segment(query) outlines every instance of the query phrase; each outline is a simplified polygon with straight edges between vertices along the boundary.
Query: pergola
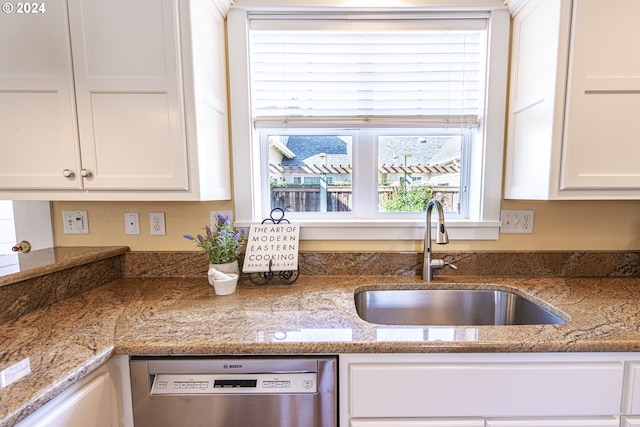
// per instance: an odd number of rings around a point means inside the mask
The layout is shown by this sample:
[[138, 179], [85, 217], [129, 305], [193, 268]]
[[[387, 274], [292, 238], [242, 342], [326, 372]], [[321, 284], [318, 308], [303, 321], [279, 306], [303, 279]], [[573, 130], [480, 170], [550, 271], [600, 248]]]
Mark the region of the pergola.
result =
[[[285, 166], [269, 164], [269, 169], [272, 174], [349, 174], [353, 171], [351, 165], [321, 165]], [[407, 166], [399, 165], [383, 165], [379, 166], [378, 170], [380, 174], [397, 173], [404, 173], [408, 174], [419, 173], [427, 174], [442, 173], [460, 173], [460, 165], [449, 165], [445, 166], [439, 165], [432, 166], [422, 165], [411, 165]]]

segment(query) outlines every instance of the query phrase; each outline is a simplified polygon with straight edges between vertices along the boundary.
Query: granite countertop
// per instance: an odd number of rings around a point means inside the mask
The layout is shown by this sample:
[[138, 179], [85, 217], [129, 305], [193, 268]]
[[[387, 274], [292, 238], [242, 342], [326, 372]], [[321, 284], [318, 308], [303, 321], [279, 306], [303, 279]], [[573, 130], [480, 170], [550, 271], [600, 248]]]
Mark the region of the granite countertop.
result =
[[330, 354], [364, 352], [396, 353], [471, 352], [625, 352], [640, 350], [640, 278], [547, 278], [456, 277], [455, 282], [470, 286], [506, 289], [540, 299], [569, 316], [571, 321], [560, 325], [455, 327], [393, 327], [370, 324], [360, 319], [354, 309], [353, 296], [356, 290], [377, 287], [445, 288], [453, 286], [450, 278], [427, 283], [414, 276], [303, 276], [293, 285], [270, 284], [260, 287], [243, 280], [235, 294], [217, 297], [205, 278], [123, 278], [0, 324], [0, 371], [29, 358], [31, 373], [22, 379], [0, 390], [0, 426], [10, 426], [70, 385], [98, 367], [114, 354]]
[[61, 247], [42, 249], [26, 253], [4, 255], [0, 255], [0, 259], [10, 259], [13, 265], [9, 274], [0, 274], [0, 286], [6, 285], [36, 277], [50, 274], [74, 266], [109, 258], [114, 256], [123, 254], [129, 251], [128, 247], [121, 246], [113, 247]]

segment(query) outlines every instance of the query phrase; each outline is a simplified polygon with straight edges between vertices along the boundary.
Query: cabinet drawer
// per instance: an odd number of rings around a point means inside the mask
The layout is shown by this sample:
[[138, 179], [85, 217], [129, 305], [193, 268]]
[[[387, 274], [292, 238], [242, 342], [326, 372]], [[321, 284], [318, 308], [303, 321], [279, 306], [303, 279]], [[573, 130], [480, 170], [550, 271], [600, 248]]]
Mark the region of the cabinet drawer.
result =
[[623, 364], [619, 362], [575, 362], [451, 363], [350, 363], [348, 370], [350, 388], [348, 409], [352, 418], [434, 417], [543, 416], [587, 416], [619, 413], [624, 372]]
[[349, 427], [485, 427], [484, 420], [481, 418], [475, 418], [461, 419], [456, 419], [364, 419], [350, 420]]
[[619, 422], [618, 418], [614, 416], [608, 417], [578, 418], [528, 418], [506, 419], [486, 419], [486, 427], [619, 427]]

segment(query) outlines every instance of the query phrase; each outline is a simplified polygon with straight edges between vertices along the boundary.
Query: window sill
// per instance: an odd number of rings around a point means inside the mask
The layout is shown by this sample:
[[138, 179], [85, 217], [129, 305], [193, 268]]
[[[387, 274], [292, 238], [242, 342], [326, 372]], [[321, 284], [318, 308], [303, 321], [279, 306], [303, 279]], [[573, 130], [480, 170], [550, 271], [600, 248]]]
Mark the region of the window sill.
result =
[[[305, 220], [291, 222], [300, 225], [300, 240], [422, 240], [424, 236], [425, 220], [388, 220], [384, 221], [374, 220]], [[500, 221], [486, 221], [482, 222], [472, 221], [451, 220], [446, 222], [449, 237], [453, 240], [497, 240], [499, 236]], [[238, 222], [233, 226], [248, 228], [252, 223]], [[433, 220], [432, 227], [438, 222]]]

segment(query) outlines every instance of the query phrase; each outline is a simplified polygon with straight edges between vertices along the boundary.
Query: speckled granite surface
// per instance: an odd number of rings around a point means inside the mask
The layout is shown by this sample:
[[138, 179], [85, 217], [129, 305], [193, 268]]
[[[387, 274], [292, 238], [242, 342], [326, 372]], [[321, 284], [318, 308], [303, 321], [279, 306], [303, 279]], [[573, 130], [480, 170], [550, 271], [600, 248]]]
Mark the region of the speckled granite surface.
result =
[[[457, 276], [442, 275], [428, 285], [413, 273], [402, 275], [396, 272], [415, 269], [416, 254], [398, 255], [405, 263], [400, 270], [376, 265], [394, 259], [358, 254], [335, 256], [335, 266], [324, 265], [323, 274], [303, 274], [295, 284], [256, 286], [244, 278], [235, 294], [217, 297], [201, 272], [202, 277], [133, 277], [117, 278], [108, 283], [41, 307], [0, 324], [0, 371], [28, 358], [31, 374], [0, 390], [0, 427], [10, 426], [98, 367], [114, 354], [257, 354], [399, 352], [420, 353], [445, 352], [640, 352], [640, 282], [636, 252], [598, 258], [589, 253], [549, 255], [547, 269], [534, 257], [524, 255], [504, 260], [508, 267], [494, 266], [496, 258], [460, 257]], [[508, 289], [545, 303], [571, 317], [564, 325], [447, 327], [447, 339], [442, 340], [443, 327], [391, 327], [374, 325], [361, 320], [356, 313], [353, 300], [354, 292], [371, 287], [457, 287], [461, 286]], [[461, 276], [462, 265], [471, 271], [473, 262], [481, 264], [480, 271], [513, 271], [511, 276]], [[579, 273], [601, 271], [600, 277], [551, 277], [550, 272], [573, 270]], [[307, 269], [318, 268], [334, 254], [308, 254], [321, 260], [307, 263]], [[539, 275], [522, 276], [522, 268], [528, 265], [542, 269]], [[177, 259], [174, 267], [165, 262], [167, 275], [183, 268]], [[196, 252], [185, 256], [196, 260], [192, 266], [201, 264]], [[127, 249], [120, 248], [112, 256], [118, 260]], [[145, 258], [165, 259], [163, 255], [141, 254]], [[327, 270], [333, 273], [348, 270], [349, 275], [327, 275]], [[130, 258], [126, 262], [140, 271], [147, 267], [135, 266]], [[376, 273], [362, 274], [362, 268]], [[412, 338], [407, 340], [408, 329]]]
[[[608, 252], [578, 251], [559, 251], [557, 252], [493, 252], [435, 253], [434, 258], [442, 258], [458, 267], [457, 271], [447, 268], [434, 272], [439, 276], [468, 276], [472, 275], [499, 276], [573, 277], [577, 276], [600, 277], [640, 277], [640, 251], [616, 251]], [[422, 274], [422, 253], [408, 252], [384, 252], [362, 253], [328, 252], [308, 252], [299, 254], [300, 275], [326, 276], [339, 275], [376, 275], [409, 276]], [[209, 266], [203, 253], [198, 251], [190, 252], [130, 252], [126, 254], [124, 277], [182, 277], [205, 276]]]
[[[432, 341], [434, 335], [442, 340], [442, 327], [388, 327], [371, 324], [359, 319], [354, 307], [353, 297], [355, 290], [375, 286], [393, 286], [426, 287], [425, 283], [414, 277], [372, 276], [341, 276], [327, 277], [307, 276], [290, 286], [273, 284], [258, 286], [243, 282], [236, 293], [228, 296], [216, 296], [205, 278], [131, 278], [119, 280], [24, 315], [0, 325], [1, 344], [0, 371], [28, 357], [31, 365], [31, 375], [0, 390], [0, 426], [9, 426], [37, 408], [68, 386], [99, 366], [113, 354], [263, 354], [382, 352], [531, 352], [640, 351], [640, 278], [495, 278], [461, 277], [460, 281], [470, 286], [507, 288], [541, 299], [570, 316], [571, 320], [562, 325], [455, 327], [448, 329], [450, 340]], [[403, 330], [420, 330], [421, 339], [406, 340]], [[439, 279], [430, 287], [450, 287], [447, 280]]]
[[123, 255], [129, 250], [125, 247], [92, 248], [82, 247], [76, 248], [60, 248], [39, 250], [20, 255], [20, 271], [9, 275], [0, 276], [0, 324], [8, 320], [59, 301], [121, 278], [123, 269], [124, 259]]
[[120, 246], [116, 247], [63, 247], [43, 249], [19, 254], [19, 271], [6, 275], [0, 275], [0, 286], [2, 286], [63, 270], [74, 267], [124, 254], [129, 251], [128, 247]]

